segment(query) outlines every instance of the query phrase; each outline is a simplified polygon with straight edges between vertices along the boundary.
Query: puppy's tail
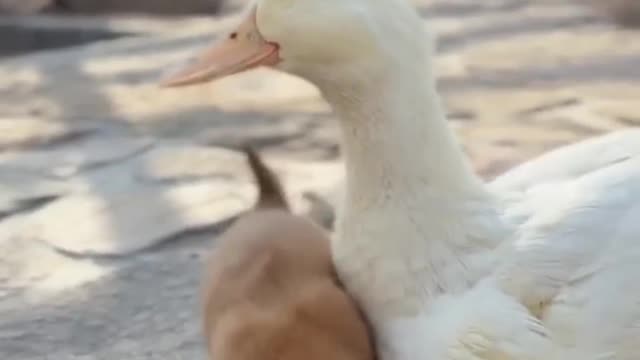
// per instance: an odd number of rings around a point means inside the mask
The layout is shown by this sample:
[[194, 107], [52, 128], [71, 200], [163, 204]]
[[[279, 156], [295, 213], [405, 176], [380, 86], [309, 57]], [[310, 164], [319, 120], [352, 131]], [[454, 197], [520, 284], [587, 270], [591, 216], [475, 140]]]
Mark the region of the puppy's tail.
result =
[[248, 162], [258, 186], [258, 199], [255, 206], [256, 209], [271, 208], [281, 208], [286, 210], [290, 209], [282, 186], [279, 180], [273, 172], [266, 166], [257, 152], [251, 146], [245, 146], [244, 151], [248, 159]]

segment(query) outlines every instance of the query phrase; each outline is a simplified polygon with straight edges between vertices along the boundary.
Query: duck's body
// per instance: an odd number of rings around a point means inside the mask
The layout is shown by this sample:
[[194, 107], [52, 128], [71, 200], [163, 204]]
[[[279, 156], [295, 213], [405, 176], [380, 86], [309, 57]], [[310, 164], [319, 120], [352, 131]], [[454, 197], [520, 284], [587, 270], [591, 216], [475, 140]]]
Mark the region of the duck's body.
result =
[[[640, 290], [631, 286], [640, 272], [640, 150], [640, 133], [634, 130], [613, 134], [567, 148], [504, 175], [493, 184], [484, 185], [471, 173], [442, 116], [438, 104], [406, 100], [406, 108], [379, 121], [381, 101], [374, 101], [371, 108], [342, 113], [347, 171], [347, 189], [334, 246], [334, 258], [343, 280], [364, 306], [379, 332], [389, 359], [406, 359], [408, 355], [424, 353], [426, 358], [447, 359], [429, 352], [439, 347], [439, 355], [463, 345], [467, 333], [496, 339], [494, 352], [505, 352], [512, 358], [591, 358], [606, 358], [617, 351], [616, 359], [640, 357], [640, 347], [629, 347], [640, 334]], [[541, 169], [558, 169], [543, 178], [535, 179]], [[402, 112], [421, 115], [426, 121], [413, 120]], [[384, 89], [402, 95], [390, 85]], [[598, 322], [606, 322], [610, 327], [597, 327]], [[422, 329], [420, 337], [408, 335]], [[434, 341], [426, 341], [430, 329]], [[444, 339], [443, 328], [451, 329]], [[413, 338], [414, 344], [408, 347], [407, 340]], [[491, 303], [503, 305], [488, 308]]]
[[640, 156], [640, 128], [629, 128], [588, 139], [571, 145], [563, 146], [548, 152], [517, 167], [500, 176], [488, 185], [497, 192], [504, 193], [511, 191], [518, 192], [525, 191], [534, 186], [562, 181], [570, 181], [607, 167], [614, 164], [623, 162]]
[[517, 226], [514, 238], [509, 243], [510, 250], [501, 261], [493, 276], [502, 290], [514, 296], [540, 318], [547, 329], [554, 344], [565, 351], [560, 358], [571, 359], [637, 359], [640, 355], [640, 345], [633, 339], [640, 339], [640, 289], [635, 285], [640, 275], [640, 156], [630, 153], [628, 158], [608, 163], [602, 167], [590, 169], [580, 176], [532, 185], [505, 204], [505, 220]]
[[[601, 153], [602, 145], [576, 146], [555, 157], [531, 163], [487, 186], [473, 173], [444, 116], [430, 65], [432, 45], [426, 38], [421, 20], [405, 0], [259, 0], [253, 16], [249, 40], [214, 48], [173, 79], [173, 85], [199, 82], [265, 63], [303, 77], [317, 85], [340, 119], [347, 173], [346, 195], [338, 216], [337, 235], [332, 244], [333, 257], [341, 279], [366, 312], [375, 329], [377, 346], [382, 360], [511, 359], [640, 359], [640, 346], [634, 343], [640, 336], [640, 288], [632, 285], [640, 275], [640, 152], [638, 131], [604, 143], [624, 147], [624, 157], [615, 152], [598, 159], [588, 154]], [[550, 166], [558, 168], [542, 178], [534, 173]], [[229, 67], [227, 54], [237, 54], [239, 63]], [[247, 58], [246, 49], [259, 52]]]
[[[613, 358], [622, 359], [640, 356], [640, 347], [628, 348], [640, 334], [640, 291], [631, 286], [640, 270], [640, 152], [635, 151], [640, 138], [637, 130], [611, 135], [566, 149], [558, 154], [524, 166], [486, 186], [471, 173], [442, 116], [438, 104], [406, 100], [406, 107], [394, 115], [385, 115], [378, 107], [384, 106], [380, 95], [370, 108], [343, 111], [336, 107], [343, 120], [344, 147], [347, 164], [347, 189], [334, 244], [334, 258], [342, 279], [363, 305], [379, 332], [380, 348], [386, 359], [407, 359], [410, 354], [426, 354], [422, 358], [449, 359], [461, 355], [466, 332], [472, 337], [484, 336], [497, 342], [480, 345], [470, 342], [467, 356], [491, 360], [501, 351], [511, 358], [548, 358], [553, 354], [560, 359], [587, 358], [585, 349], [596, 358], [620, 351]], [[535, 179], [539, 169], [558, 169], [544, 178]], [[564, 167], [546, 167], [542, 161], [564, 163]], [[397, 94], [406, 94], [390, 85], [384, 89]], [[417, 115], [427, 121], [412, 119], [403, 113]], [[609, 322], [609, 328], [596, 327], [598, 322]], [[626, 341], [623, 351], [617, 345]], [[459, 355], [444, 355], [448, 350]], [[574, 158], [573, 168], [566, 166]], [[532, 177], [522, 176], [528, 170]]]
[[[380, 126], [377, 134], [356, 130], [359, 119], [347, 119], [346, 123], [355, 129], [345, 128], [345, 151], [348, 173], [347, 191], [334, 244], [334, 258], [342, 279], [367, 311], [378, 332], [381, 353], [385, 359], [408, 359], [410, 354], [425, 354], [419, 358], [452, 359], [495, 359], [501, 351], [509, 359], [630, 359], [640, 357], [640, 345], [634, 345], [640, 334], [640, 289], [634, 286], [640, 271], [640, 158], [633, 148], [610, 145], [608, 154], [600, 151], [601, 164], [561, 171], [538, 182], [524, 183], [504, 177], [487, 187], [467, 173], [461, 181], [456, 177], [466, 172], [463, 159], [454, 143], [443, 144], [442, 135], [430, 143], [428, 134], [442, 134], [433, 120], [424, 122], [426, 129], [413, 125], [402, 134], [402, 144], [392, 144], [391, 134], [402, 132], [402, 122], [393, 122], [393, 130]], [[636, 130], [625, 133], [614, 134], [573, 150], [587, 155], [596, 150], [604, 139], [640, 139]], [[452, 175], [446, 171], [431, 173], [428, 164], [457, 161], [459, 169]], [[367, 121], [375, 123], [375, 111], [362, 111]], [[531, 166], [544, 168], [544, 164], [532, 162]], [[549, 161], [567, 160], [552, 156]], [[404, 147], [408, 150], [392, 157]], [[427, 161], [413, 162], [416, 157]]]

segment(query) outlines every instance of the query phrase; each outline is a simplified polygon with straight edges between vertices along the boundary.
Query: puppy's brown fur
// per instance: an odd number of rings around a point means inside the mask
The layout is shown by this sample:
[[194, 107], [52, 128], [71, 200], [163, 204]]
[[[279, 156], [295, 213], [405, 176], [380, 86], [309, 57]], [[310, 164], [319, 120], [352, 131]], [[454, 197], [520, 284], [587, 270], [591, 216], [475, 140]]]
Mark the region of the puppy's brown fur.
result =
[[237, 220], [235, 224], [223, 234], [211, 259], [204, 296], [204, 329], [210, 358], [217, 360], [370, 360], [374, 358], [369, 329], [355, 304], [338, 284], [331, 259], [329, 239], [323, 230], [309, 221], [291, 213], [279, 182], [253, 151], [247, 149], [248, 158], [260, 189], [258, 201], [254, 209]]

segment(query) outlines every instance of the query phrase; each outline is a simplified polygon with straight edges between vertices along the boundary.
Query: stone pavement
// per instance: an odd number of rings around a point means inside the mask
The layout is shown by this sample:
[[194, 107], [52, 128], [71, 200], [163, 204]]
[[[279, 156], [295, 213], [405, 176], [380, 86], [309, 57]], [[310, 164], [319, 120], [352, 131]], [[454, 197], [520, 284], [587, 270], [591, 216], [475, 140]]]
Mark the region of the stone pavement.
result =
[[[159, 89], [155, 82], [166, 70], [223, 31], [235, 14], [213, 18], [189, 17], [166, 19], [143, 17], [66, 18], [30, 17], [19, 26], [78, 29], [116, 36], [97, 37], [93, 43], [0, 58], [0, 359], [16, 360], [47, 359], [203, 359], [197, 301], [202, 258], [209, 251], [221, 226], [251, 203], [254, 191], [242, 157], [233, 147], [248, 141], [259, 147], [284, 180], [299, 212], [310, 212], [314, 204], [303, 194], [309, 191], [334, 201], [342, 176], [336, 122], [314, 88], [304, 81], [268, 70], [258, 70], [204, 86], [181, 89]], [[415, 2], [429, 24], [436, 27], [439, 37], [438, 78], [452, 123], [478, 171], [488, 179], [518, 163], [557, 146], [616, 129], [640, 125], [640, 32], [616, 28], [575, 1], [524, 0], [436, 0]], [[0, 26], [16, 26], [16, 18], [0, 18]]]

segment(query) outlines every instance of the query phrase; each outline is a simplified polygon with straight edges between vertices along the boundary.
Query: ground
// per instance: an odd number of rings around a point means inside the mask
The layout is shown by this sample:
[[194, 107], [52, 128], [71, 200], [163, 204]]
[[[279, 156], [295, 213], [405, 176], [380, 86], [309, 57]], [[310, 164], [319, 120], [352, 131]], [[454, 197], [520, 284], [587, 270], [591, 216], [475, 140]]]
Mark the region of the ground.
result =
[[[308, 211], [310, 205], [300, 194], [309, 190], [332, 199], [342, 177], [336, 122], [315, 89], [302, 80], [267, 70], [254, 71], [205, 86], [170, 90], [156, 87], [163, 72], [212, 39], [235, 20], [233, 10], [228, 15], [172, 18], [135, 17], [65, 18], [42, 16], [24, 19], [0, 18], [0, 29], [35, 27], [61, 31], [78, 46], [28, 53], [22, 48], [0, 60], [0, 359], [203, 359], [197, 299], [202, 259], [213, 243], [222, 223], [251, 204], [253, 191], [241, 154], [227, 148], [249, 141], [263, 150], [269, 163], [282, 175], [299, 211]], [[523, 161], [555, 147], [609, 131], [640, 124], [640, 32], [616, 28], [577, 1], [511, 0], [435, 0], [416, 3], [427, 23], [436, 28], [439, 38], [437, 65], [440, 85], [453, 124], [476, 169], [488, 179]]]

